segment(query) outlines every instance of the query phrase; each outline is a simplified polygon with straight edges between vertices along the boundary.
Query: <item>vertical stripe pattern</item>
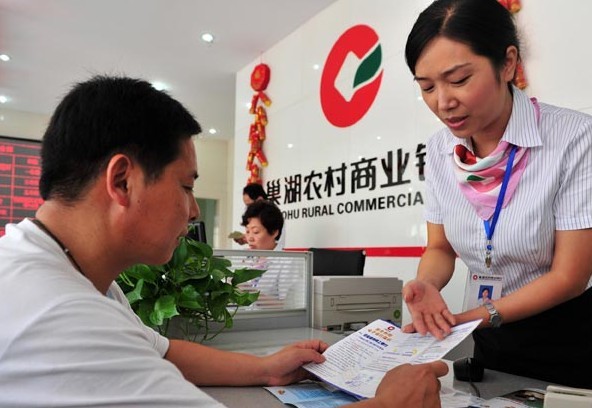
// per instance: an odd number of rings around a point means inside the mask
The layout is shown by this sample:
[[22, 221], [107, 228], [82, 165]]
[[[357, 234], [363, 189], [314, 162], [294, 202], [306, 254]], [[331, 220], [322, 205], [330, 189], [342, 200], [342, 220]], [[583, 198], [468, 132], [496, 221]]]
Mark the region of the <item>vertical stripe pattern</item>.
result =
[[449, 242], [472, 273], [491, 273], [504, 275], [504, 289], [502, 295], [507, 295], [549, 271], [552, 263], [556, 230], [572, 230], [592, 228], [592, 116], [579, 112], [540, 103], [540, 121], [537, 122], [535, 109], [526, 94], [514, 87], [513, 111], [502, 140], [530, 149], [529, 161], [511, 201], [501, 212], [492, 242], [492, 265], [489, 271], [485, 266], [485, 233], [482, 221], [459, 189], [454, 172], [453, 150], [455, 145], [460, 143], [470, 148], [467, 140], [456, 138], [446, 127], [431, 137], [427, 145], [426, 178], [426, 204], [425, 217], [428, 222], [443, 225]]

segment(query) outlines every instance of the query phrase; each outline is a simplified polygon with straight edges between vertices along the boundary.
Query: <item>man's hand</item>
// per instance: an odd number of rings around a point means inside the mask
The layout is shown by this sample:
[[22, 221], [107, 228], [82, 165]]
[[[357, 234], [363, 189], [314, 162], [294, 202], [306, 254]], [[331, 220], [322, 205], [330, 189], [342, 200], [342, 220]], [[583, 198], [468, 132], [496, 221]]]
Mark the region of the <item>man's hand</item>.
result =
[[401, 407], [434, 408], [441, 406], [439, 394], [441, 386], [440, 381], [437, 379], [447, 374], [448, 370], [448, 366], [441, 361], [416, 365], [405, 364], [397, 367], [389, 371], [382, 380], [377, 390], [375, 399], [384, 407], [397, 408]]
[[415, 365], [405, 364], [397, 367], [389, 371], [383, 378], [377, 389], [375, 397], [345, 406], [348, 408], [441, 408], [441, 403], [439, 394], [441, 386], [438, 377], [444, 376], [448, 371], [448, 367], [442, 360], [437, 362]]
[[311, 374], [302, 368], [302, 365], [312, 362], [317, 363], [321, 363], [326, 360], [321, 354], [328, 348], [328, 344], [318, 340], [312, 340], [302, 341], [286, 347], [270, 356], [264, 357], [264, 363], [267, 380], [265, 383], [271, 386], [276, 386], [289, 384], [300, 381], [304, 379], [311, 378]]
[[446, 304], [437, 288], [429, 283], [417, 280], [412, 280], [406, 284], [403, 290], [403, 297], [411, 314], [412, 319], [412, 323], [403, 327], [402, 331], [408, 333], [416, 331], [422, 335], [424, 335], [428, 332], [438, 339], [442, 339], [450, 333], [451, 329], [456, 323], [455, 317], [448, 309]]

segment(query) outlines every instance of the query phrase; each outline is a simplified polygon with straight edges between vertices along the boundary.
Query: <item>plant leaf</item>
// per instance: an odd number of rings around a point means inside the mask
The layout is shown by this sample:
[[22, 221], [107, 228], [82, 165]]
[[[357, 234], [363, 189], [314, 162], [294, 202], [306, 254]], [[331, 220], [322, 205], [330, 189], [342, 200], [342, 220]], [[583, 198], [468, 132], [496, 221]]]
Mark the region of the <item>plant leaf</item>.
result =
[[189, 256], [189, 252], [187, 248], [187, 241], [185, 238], [181, 238], [178, 245], [173, 254], [170, 264], [172, 268], [181, 268], [184, 264]]
[[205, 268], [202, 267], [201, 263], [197, 262], [189, 262], [185, 264], [182, 272], [182, 276], [178, 281], [182, 282], [189, 279], [201, 279], [209, 275], [209, 271]]
[[216, 257], [212, 257], [210, 261], [211, 269], [229, 270], [228, 268], [232, 265], [231, 261], [229, 259]]
[[213, 250], [208, 244], [191, 239], [187, 239], [185, 238], [187, 242], [191, 252], [195, 255], [200, 255], [204, 257], [210, 259], [213, 255]]
[[143, 279], [145, 281], [153, 283], [156, 279], [157, 275], [156, 271], [154, 271], [152, 267], [144, 264], [137, 264], [125, 270], [126, 276], [133, 278], [137, 280]]
[[[213, 256], [213, 250], [209, 245], [186, 238], [181, 238], [178, 246], [167, 264], [158, 266], [136, 265], [129, 268], [118, 277], [117, 282], [125, 293], [133, 309], [145, 324], [158, 330], [161, 334], [165, 335], [173, 316], [179, 316], [192, 326], [205, 331], [202, 340], [215, 337], [216, 333], [212, 336], [207, 336], [211, 328], [208, 322], [224, 323], [216, 330], [232, 327], [232, 320], [239, 306], [247, 306], [258, 300], [259, 292], [242, 291], [237, 285], [261, 276], [265, 271], [243, 268], [233, 272], [231, 260]], [[185, 331], [186, 339], [195, 338], [195, 332], [191, 336]]]
[[224, 272], [217, 269], [213, 270], [211, 272], [212, 279], [216, 280], [217, 281], [221, 281], [225, 279], [226, 278], [226, 274]]
[[224, 310], [225, 318], [225, 323], [224, 327], [227, 329], [232, 328], [233, 326], [233, 320], [232, 316], [228, 311], [227, 309]]
[[260, 292], [252, 292], [236, 291], [233, 296], [235, 301], [234, 303], [238, 306], [246, 306], [250, 305], [256, 301], [259, 298]]
[[153, 311], [150, 315], [150, 320], [154, 325], [159, 326], [163, 324], [165, 319], [169, 319], [179, 314], [176, 307], [176, 302], [174, 297], [170, 295], [166, 295], [161, 297], [155, 302]]
[[140, 300], [143, 298], [141, 293], [144, 285], [144, 281], [143, 279], [139, 279], [136, 284], [133, 290], [129, 292], [126, 293], [126, 297], [128, 301], [131, 305]]
[[238, 269], [234, 271], [234, 276], [231, 281], [233, 286], [249, 281], [253, 279], [261, 276], [266, 270], [251, 269], [243, 268], [242, 269]]
[[191, 285], [187, 285], [183, 287], [183, 288], [178, 301], [177, 306], [192, 309], [200, 309], [204, 307], [201, 301], [201, 297], [195, 288]]
[[135, 304], [134, 312], [142, 319], [143, 323], [150, 327], [155, 327], [150, 318], [150, 314], [154, 311], [154, 299], [144, 299]]
[[225, 316], [224, 312], [226, 312], [226, 307], [229, 301], [230, 297], [229, 293], [215, 293], [217, 294], [212, 293], [212, 296], [210, 304], [210, 309], [212, 317], [215, 321], [219, 322], [224, 321], [224, 316]]

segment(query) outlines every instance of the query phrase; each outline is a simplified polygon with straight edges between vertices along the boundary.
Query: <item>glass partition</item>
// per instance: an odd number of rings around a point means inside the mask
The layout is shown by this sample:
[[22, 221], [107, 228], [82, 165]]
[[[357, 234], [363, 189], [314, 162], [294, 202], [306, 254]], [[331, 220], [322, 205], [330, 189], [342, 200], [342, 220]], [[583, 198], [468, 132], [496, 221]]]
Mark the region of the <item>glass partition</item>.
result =
[[238, 330], [248, 330], [275, 327], [310, 327], [311, 321], [311, 291], [312, 277], [311, 268], [312, 264], [310, 252], [270, 251], [242, 250], [213, 250], [216, 256], [225, 258], [231, 261], [233, 270], [243, 268], [266, 270], [262, 276], [242, 284], [241, 289], [248, 291], [256, 291], [260, 293], [258, 302], [246, 307], [240, 307], [234, 319], [234, 328]]

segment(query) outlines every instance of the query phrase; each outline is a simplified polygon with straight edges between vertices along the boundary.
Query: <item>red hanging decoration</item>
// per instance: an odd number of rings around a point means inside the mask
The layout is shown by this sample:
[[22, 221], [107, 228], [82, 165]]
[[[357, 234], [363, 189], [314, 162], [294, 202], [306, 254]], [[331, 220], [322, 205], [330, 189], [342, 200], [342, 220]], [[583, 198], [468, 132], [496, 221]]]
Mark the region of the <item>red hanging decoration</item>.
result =
[[499, 4], [500, 3], [513, 14], [519, 12], [521, 9], [521, 4], [520, 0], [498, 0]]
[[516, 69], [515, 75], [513, 81], [514, 85], [515, 85], [520, 89], [525, 89], [528, 85], [525, 75], [523, 66], [522, 62], [518, 62]]
[[[520, 60], [517, 65], [515, 75], [513, 81], [514, 85], [521, 89], [525, 89], [528, 85], [528, 83], [525, 74], [523, 65]], [[520, 11], [522, 7], [520, 0], [498, 0], [498, 2], [504, 6], [510, 13], [514, 14]]]
[[268, 65], [261, 63], [255, 67], [251, 75], [251, 86], [255, 93], [252, 98], [251, 104], [249, 112], [255, 116], [252, 124], [250, 125], [249, 136], [250, 149], [247, 158], [247, 164], [246, 168], [250, 173], [247, 183], [257, 183], [262, 184], [262, 180], [261, 167], [255, 163], [255, 158], [263, 168], [269, 164], [262, 148], [262, 144], [266, 137], [266, 133], [265, 128], [268, 123], [266, 109], [259, 102], [268, 107], [271, 105], [271, 101], [264, 91], [265, 91], [269, 83], [270, 77], [270, 69]]

